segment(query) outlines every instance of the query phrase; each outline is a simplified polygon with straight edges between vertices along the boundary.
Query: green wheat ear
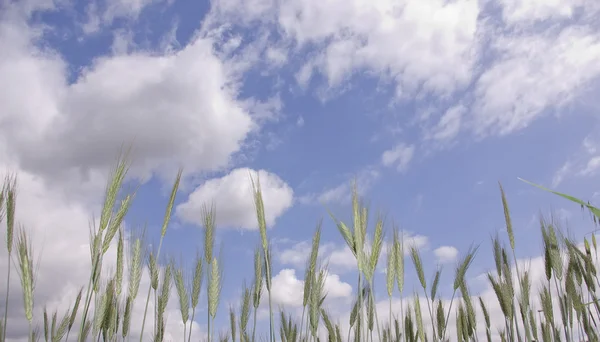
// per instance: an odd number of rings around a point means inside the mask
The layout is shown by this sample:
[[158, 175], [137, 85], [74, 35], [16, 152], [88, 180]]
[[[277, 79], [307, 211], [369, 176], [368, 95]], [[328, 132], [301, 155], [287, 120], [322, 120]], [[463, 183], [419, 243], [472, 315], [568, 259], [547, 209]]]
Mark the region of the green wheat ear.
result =
[[508, 204], [504, 190], [500, 182], [498, 182], [501, 194], [501, 198], [504, 211], [505, 221], [508, 234], [511, 247], [511, 249], [515, 250], [515, 242], [513, 229], [512, 222], [510, 215]]
[[426, 281], [424, 273], [423, 265], [421, 259], [418, 249], [414, 246], [411, 246], [410, 249], [411, 258], [418, 276], [419, 281], [423, 289], [425, 290], [427, 286], [426, 285]]

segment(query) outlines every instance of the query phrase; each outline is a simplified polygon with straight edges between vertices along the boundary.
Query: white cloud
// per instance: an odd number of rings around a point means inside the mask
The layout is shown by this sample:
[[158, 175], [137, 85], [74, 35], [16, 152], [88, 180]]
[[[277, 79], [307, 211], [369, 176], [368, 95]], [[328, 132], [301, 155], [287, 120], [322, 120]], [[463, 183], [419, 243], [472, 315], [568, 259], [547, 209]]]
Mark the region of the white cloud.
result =
[[557, 187], [565, 178], [572, 177], [591, 177], [596, 175], [598, 170], [600, 167], [600, 155], [598, 155], [598, 132], [595, 131], [585, 137], [581, 145], [580, 149], [570, 154], [569, 159], [564, 163], [562, 167], [555, 172], [553, 177], [552, 184], [553, 187]]
[[442, 2], [437, 0], [423, 1], [398, 1], [385, 0], [376, 2], [357, 0], [349, 2], [337, 0], [320, 1], [316, 0], [282, 2], [279, 12], [279, 23], [285, 33], [301, 45], [331, 40], [316, 59], [308, 62], [327, 75], [330, 85], [335, 86], [357, 70], [364, 69], [383, 75], [397, 83], [398, 95], [414, 94], [421, 85], [424, 90], [440, 94], [447, 93], [467, 83], [471, 77], [471, 66], [474, 60], [473, 50], [476, 40], [476, 26], [479, 10], [477, 2], [469, 1]]
[[[365, 73], [395, 87], [397, 97], [418, 102], [431, 95], [450, 109], [433, 130], [425, 132], [426, 137], [436, 140], [450, 140], [462, 131], [470, 131], [479, 137], [508, 134], [524, 128], [541, 116], [572, 102], [591, 87], [600, 75], [600, 68], [596, 62], [600, 57], [599, 35], [595, 22], [600, 6], [595, 0], [534, 0], [530, 1], [502, 0], [498, 3], [501, 18], [483, 2], [463, 0], [450, 2], [438, 0], [383, 0], [374, 2], [365, 0], [294, 0], [290, 1], [266, 0], [257, 1], [259, 10], [248, 8], [249, 2], [238, 0], [222, 0], [215, 2], [213, 17], [225, 21], [246, 16], [241, 25], [260, 21], [267, 30], [275, 27], [282, 35], [283, 46], [290, 46], [288, 54], [299, 53], [310, 47], [312, 51], [295, 73], [296, 79], [300, 87], [307, 87], [315, 74], [319, 73], [325, 77], [330, 89], [317, 88], [317, 92], [349, 89], [347, 82], [353, 75]], [[451, 99], [453, 94], [464, 89], [464, 108]]]
[[440, 0], [407, 0], [403, 1], [383, 0], [375, 2], [364, 0], [343, 1], [339, 0], [299, 0], [289, 1], [267, 0], [244, 1], [238, 0], [220, 0], [214, 2], [210, 19], [212, 24], [234, 22], [243, 25], [259, 22], [278, 25], [278, 30], [283, 31], [284, 40], [296, 43], [299, 49], [309, 45], [320, 47], [314, 58], [307, 59], [297, 76], [298, 82], [305, 87], [315, 70], [322, 72], [326, 77], [330, 86], [337, 86], [357, 71], [362, 70], [379, 74], [396, 85], [396, 93], [401, 96], [423, 92], [431, 92], [437, 94], [448, 94], [470, 82], [477, 49], [477, 18], [479, 14], [479, 2], [463, 0], [448, 3]]
[[552, 181], [552, 187], [556, 187], [561, 184], [565, 177], [571, 172], [572, 163], [569, 161], [565, 162], [561, 167], [561, 168], [557, 170], [554, 174]]
[[415, 149], [414, 145], [408, 145], [401, 143], [389, 150], [384, 151], [381, 158], [383, 166], [395, 166], [397, 170], [402, 172], [406, 170], [414, 155]]
[[282, 180], [276, 175], [263, 170], [256, 171], [246, 168], [240, 168], [232, 171], [223, 177], [209, 180], [193, 191], [186, 202], [178, 205], [176, 209], [176, 215], [186, 222], [202, 225], [202, 206], [214, 203], [216, 207], [216, 224], [219, 226], [246, 229], [258, 229], [251, 178], [256, 182], [259, 178], [265, 209], [265, 216], [266, 222], [269, 227], [273, 226], [277, 218], [293, 205], [293, 190]]
[[[311, 193], [303, 195], [299, 199], [300, 203], [307, 204], [319, 203], [323, 204], [336, 203], [347, 203], [351, 200], [352, 192], [352, 180], [348, 180], [334, 187], [327, 188], [319, 193]], [[358, 194], [362, 196], [371, 188], [380, 175], [380, 174], [375, 168], [368, 167], [358, 173], [355, 178]]]
[[441, 142], [442, 143], [446, 143], [453, 140], [457, 136], [459, 132], [461, 127], [462, 117], [466, 112], [466, 108], [461, 105], [457, 105], [447, 110], [434, 127], [427, 134], [426, 138]]
[[86, 21], [82, 25], [83, 32], [86, 34], [91, 34], [99, 32], [103, 27], [108, 27], [117, 19], [137, 20], [144, 9], [152, 5], [172, 2], [172, 0], [107, 0], [102, 3], [99, 1], [90, 1], [85, 8], [86, 16], [87, 16]]
[[137, 162], [131, 174], [146, 180], [154, 171], [164, 175], [173, 175], [178, 166], [183, 166], [186, 174], [227, 167], [230, 163], [231, 155], [239, 151], [248, 135], [258, 127], [249, 113], [257, 103], [237, 100], [237, 91], [234, 86], [237, 75], [228, 70], [226, 63], [213, 54], [212, 40], [198, 37], [182, 50], [162, 56], [143, 53], [98, 58], [94, 64], [85, 69], [73, 84], [68, 84], [68, 68], [62, 58], [51, 50], [41, 50], [34, 45], [38, 32], [16, 17], [3, 16], [0, 22], [0, 41], [5, 52], [0, 57], [0, 87], [5, 90], [0, 94], [0, 117], [3, 123], [0, 141], [7, 156], [26, 170], [44, 175], [46, 179], [73, 183], [94, 181], [95, 173], [105, 173], [122, 144], [135, 141], [133, 159]]
[[497, 134], [504, 135], [524, 128], [545, 112], [546, 109], [559, 107], [570, 102], [589, 87], [592, 81], [600, 77], [600, 66], [597, 62], [600, 57], [600, 36], [596, 30], [585, 26], [574, 26], [563, 29], [558, 35], [551, 31], [541, 34], [528, 34], [496, 36], [492, 46], [494, 51], [500, 57], [477, 79], [475, 91], [476, 101], [471, 111], [472, 117], [471, 127], [477, 135]]
[[[74, 301], [80, 287], [88, 284], [90, 268], [89, 233], [88, 229], [92, 215], [99, 217], [98, 205], [102, 197], [100, 192], [94, 196], [95, 204], [91, 206], [74, 201], [65, 200], [64, 195], [46, 186], [41, 178], [22, 170], [16, 170], [18, 174], [17, 200], [16, 204], [17, 224], [23, 226], [30, 234], [34, 261], [40, 261], [36, 276], [34, 316], [34, 324], [40, 323], [43, 312], [45, 305], [50, 313], [57, 309], [60, 317]], [[24, 315], [20, 280], [13, 264], [9, 301], [7, 338], [11, 341], [27, 341], [28, 326]], [[139, 336], [145, 303], [145, 296], [149, 283], [148, 273], [144, 270], [138, 296], [135, 302], [131, 320], [131, 336], [134, 340]], [[165, 335], [167, 339], [180, 340], [183, 330], [177, 319], [178, 315], [176, 293], [172, 290], [166, 313], [170, 318], [167, 322]], [[114, 242], [104, 257], [103, 274], [107, 276], [116, 263], [116, 250]], [[0, 274], [6, 274], [9, 260], [4, 242], [0, 250]], [[192, 323], [192, 334], [199, 339], [203, 336], [198, 324]], [[153, 318], [151, 300], [146, 327], [152, 326]], [[80, 318], [78, 318], [70, 335], [76, 337]], [[0, 292], [6, 293], [6, 281], [1, 281]], [[1, 221], [0, 225], [5, 233], [6, 221]], [[151, 333], [146, 329], [146, 338], [151, 339]], [[127, 276], [125, 276], [124, 289], [127, 288]], [[0, 164], [0, 169], [5, 169], [7, 164]], [[93, 300], [89, 312], [94, 310]], [[129, 274], [126, 266], [124, 274]]]
[[[302, 307], [303, 297], [304, 280], [298, 279], [296, 275], [296, 271], [292, 269], [284, 269], [272, 278], [272, 290], [271, 295], [274, 303], [290, 307]], [[347, 283], [341, 281], [338, 275], [334, 274], [328, 273], [325, 279], [324, 290], [329, 300], [349, 297], [352, 293], [352, 287]]]
[[[239, 151], [247, 136], [258, 127], [251, 115], [251, 105], [237, 99], [236, 74], [213, 51], [213, 40], [199, 35], [180, 51], [164, 54], [145, 52], [99, 57], [79, 75], [73, 75], [65, 60], [47, 44], [40, 44], [45, 28], [30, 24], [28, 15], [34, 10], [53, 7], [50, 1], [24, 1], [5, 4], [0, 14], [0, 89], [0, 169], [17, 172], [19, 179], [18, 188], [17, 219], [31, 234], [35, 255], [42, 255], [36, 288], [35, 317], [40, 319], [42, 307], [65, 309], [74, 298], [80, 286], [87, 284], [90, 266], [88, 228], [92, 217], [98, 216], [108, 169], [113, 163], [121, 144], [135, 139], [131, 176], [146, 180], [155, 175], [171, 178], [178, 166], [184, 166], [187, 175], [204, 170], [215, 170], [230, 166], [231, 155]], [[17, 276], [15, 272], [11, 282], [8, 338], [20, 342], [28, 330], [22, 314], [22, 300]], [[174, 318], [167, 323], [167, 339], [181, 340], [182, 330]], [[0, 274], [6, 274], [8, 260], [5, 248], [0, 248]], [[113, 245], [106, 256], [106, 264], [113, 264], [116, 254]], [[197, 325], [193, 324], [194, 337], [201, 338]], [[5, 293], [5, 282], [0, 282], [0, 292]], [[177, 317], [170, 305], [167, 313]]]
[[575, 15], [575, 11], [579, 10], [593, 12], [598, 9], [598, 5], [592, 0], [533, 0], [529, 1], [511, 0], [501, 0], [502, 8], [502, 16], [505, 22], [512, 25], [519, 24], [529, 24], [549, 19], [570, 19]]
[[596, 173], [596, 172], [600, 167], [600, 156], [595, 156], [588, 160], [588, 161], [584, 169], [579, 172], [580, 175], [587, 176]]
[[439, 263], [443, 264], [450, 263], [456, 261], [458, 255], [458, 251], [455, 247], [451, 246], [442, 246], [437, 248], [433, 251]]

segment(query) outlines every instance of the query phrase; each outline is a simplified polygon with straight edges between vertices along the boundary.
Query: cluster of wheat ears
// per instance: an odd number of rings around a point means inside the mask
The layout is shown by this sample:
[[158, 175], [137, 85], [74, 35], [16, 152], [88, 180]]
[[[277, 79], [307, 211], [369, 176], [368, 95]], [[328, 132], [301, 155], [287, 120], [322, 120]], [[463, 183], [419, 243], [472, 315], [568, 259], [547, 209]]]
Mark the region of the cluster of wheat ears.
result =
[[[304, 275], [303, 309], [300, 320], [281, 309], [275, 314], [271, 299], [272, 260], [259, 179], [251, 179], [261, 241], [254, 253], [254, 278], [250, 287], [244, 283], [239, 308], [229, 307], [230, 328], [226, 333], [215, 334], [214, 322], [219, 304], [223, 269], [220, 259], [214, 255], [215, 221], [215, 206], [206, 206], [203, 211], [204, 235], [204, 250], [196, 257], [193, 270], [186, 270], [171, 261], [161, 268], [158, 262], [181, 177], [179, 171], [170, 195], [157, 250], [146, 250], [142, 235], [125, 241], [122, 223], [135, 195], [128, 194], [117, 200], [128, 169], [126, 158], [120, 158], [109, 178], [100, 219], [90, 233], [91, 268], [87, 285], [81, 287], [73, 305], [60, 318], [56, 311], [50, 315], [44, 307], [43, 317], [37, 317], [34, 328], [34, 304], [36, 269], [32, 247], [28, 234], [23, 228], [15, 229], [15, 215], [17, 183], [15, 177], [7, 177], [0, 195], [0, 221], [6, 222], [7, 255], [14, 261], [20, 279], [25, 317], [29, 323], [29, 340], [61, 341], [76, 336], [78, 341], [108, 341], [129, 340], [133, 304], [139, 292], [142, 270], [147, 266], [150, 277], [149, 287], [145, 290], [145, 309], [141, 327], [140, 342], [146, 328], [156, 342], [165, 339], [165, 311], [173, 281], [178, 296], [184, 340], [191, 341], [191, 327], [198, 304], [204, 277], [207, 285], [207, 340], [255, 342], [258, 309], [262, 298], [268, 299], [269, 325], [268, 341], [360, 341], [476, 341], [480, 339], [508, 341], [598, 341], [598, 319], [600, 311], [596, 290], [600, 285], [596, 268], [598, 252], [595, 235], [581, 247], [565, 236], [551, 223], [541, 222], [546, 277], [538, 291], [541, 310], [533, 307], [532, 281], [528, 270], [520, 270], [516, 261], [513, 228], [504, 191], [500, 188], [510, 249], [505, 248], [498, 236], [492, 239], [492, 249], [496, 270], [487, 275], [502, 313], [505, 325], [490, 319], [488, 304], [481, 297], [475, 298], [470, 295], [465, 276], [479, 248], [471, 248], [456, 265], [452, 299], [448, 302], [441, 299], [438, 292], [441, 270], [436, 271], [432, 282], [428, 283], [419, 252], [415, 247], [406, 247], [427, 303], [424, 313], [417, 293], [414, 300], [401, 300], [400, 314], [392, 313], [392, 298], [396, 291], [403, 297], [405, 268], [403, 235], [394, 227], [387, 241], [386, 286], [390, 304], [388, 317], [379, 322], [373, 286], [374, 277], [385, 238], [383, 219], [377, 218], [372, 236], [367, 236], [368, 212], [354, 189], [352, 201], [353, 222], [347, 224], [331, 216], [345, 241], [355, 257], [358, 270], [357, 296], [351, 310], [348, 330], [343, 332], [339, 323], [334, 322], [324, 306], [327, 265], [319, 262], [320, 224], [316, 228]], [[3, 318], [0, 322], [0, 342], [6, 339], [10, 277], [11, 266], [8, 262], [6, 298]], [[117, 248], [116, 265], [103, 264], [105, 254], [116, 238]], [[600, 210], [575, 198], [555, 192], [554, 193], [577, 203], [590, 212], [595, 219], [600, 217]], [[456, 336], [450, 336], [447, 326], [454, 321]], [[145, 326], [148, 315], [154, 315], [152, 327]], [[110, 267], [110, 278], [102, 277], [102, 270]], [[152, 299], [154, 313], [148, 313], [148, 304]], [[482, 313], [483, 321], [477, 322], [477, 310]], [[431, 324], [424, 324], [424, 315], [429, 315]]]

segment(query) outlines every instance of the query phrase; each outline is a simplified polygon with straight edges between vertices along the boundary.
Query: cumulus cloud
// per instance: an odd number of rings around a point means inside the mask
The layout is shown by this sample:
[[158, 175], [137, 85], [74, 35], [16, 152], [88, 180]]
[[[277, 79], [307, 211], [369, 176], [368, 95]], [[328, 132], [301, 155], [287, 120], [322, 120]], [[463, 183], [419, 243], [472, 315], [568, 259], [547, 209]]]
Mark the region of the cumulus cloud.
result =
[[214, 203], [216, 210], [216, 226], [237, 228], [254, 230], [258, 229], [251, 177], [256, 181], [259, 179], [265, 208], [265, 217], [268, 228], [275, 224], [276, 219], [293, 205], [293, 190], [280, 178], [276, 175], [263, 170], [256, 171], [246, 168], [234, 169], [228, 174], [220, 178], [212, 179], [207, 181], [192, 192], [186, 202], [178, 205], [175, 212], [183, 221], [202, 225], [202, 207]]
[[[236, 76], [227, 66], [227, 61], [214, 54], [212, 38], [199, 34], [180, 50], [162, 54], [135, 52], [113, 56], [99, 56], [79, 73], [74, 74], [62, 55], [43, 40], [46, 27], [29, 20], [34, 11], [54, 8], [53, 1], [24, 1], [3, 4], [0, 14], [0, 89], [0, 169], [14, 171], [18, 176], [17, 219], [31, 234], [35, 256], [41, 255], [36, 291], [36, 318], [43, 307], [65, 309], [74, 298], [80, 286], [87, 284], [90, 266], [89, 247], [89, 229], [91, 217], [98, 217], [108, 169], [113, 165], [122, 143], [134, 142], [131, 176], [143, 180], [158, 175], [162, 177], [172, 176], [179, 166], [183, 166], [187, 175], [206, 170], [217, 170], [229, 167], [232, 155], [241, 150], [247, 135], [259, 128], [251, 113], [254, 103], [238, 99]], [[16, 274], [11, 280], [8, 338], [19, 341], [26, 336], [27, 325], [23, 317], [20, 288]], [[5, 274], [9, 262], [5, 247], [0, 249], [0, 274]], [[179, 340], [177, 321], [173, 319], [167, 326], [169, 339]], [[116, 257], [113, 245], [107, 254], [106, 264], [113, 263]], [[132, 5], [145, 5], [146, 1], [134, 1]], [[4, 293], [5, 283], [1, 281], [0, 290]], [[192, 331], [198, 332], [198, 325], [194, 324]]]
[[[92, 183], [101, 187], [96, 178], [98, 173], [106, 173], [122, 143], [134, 142], [134, 167], [131, 174], [146, 179], [153, 173], [165, 175], [174, 174], [176, 166], [183, 166], [187, 175], [204, 170], [224, 168], [229, 164], [231, 155], [239, 151], [247, 135], [257, 127], [244, 104], [236, 99], [236, 90], [229, 85], [236, 76], [230, 74], [222, 61], [212, 53], [212, 40], [199, 38], [180, 51], [163, 56], [155, 56], [144, 53], [99, 58], [81, 73], [74, 83], [68, 84], [67, 66], [58, 54], [37, 48], [34, 44], [36, 31], [28, 27], [25, 22], [4, 16], [0, 24], [0, 39], [5, 53], [0, 58], [0, 85], [4, 90], [0, 95], [0, 119], [3, 123], [0, 141], [4, 155], [25, 170], [38, 174], [53, 182]], [[78, 190], [80, 186], [73, 186], [71, 190]]]
[[442, 246], [437, 248], [433, 251], [433, 252], [436, 257], [438, 262], [442, 264], [451, 263], [455, 261], [456, 261], [458, 255], [458, 251], [455, 247], [451, 246]]
[[[282, 269], [277, 275], [272, 278], [272, 299], [276, 304], [280, 304], [289, 307], [302, 307], [303, 297], [304, 280], [298, 279], [296, 275], [296, 271], [292, 269]], [[341, 281], [338, 275], [334, 274], [328, 273], [325, 280], [324, 291], [330, 299], [348, 298], [352, 293], [352, 287], [347, 283]]]

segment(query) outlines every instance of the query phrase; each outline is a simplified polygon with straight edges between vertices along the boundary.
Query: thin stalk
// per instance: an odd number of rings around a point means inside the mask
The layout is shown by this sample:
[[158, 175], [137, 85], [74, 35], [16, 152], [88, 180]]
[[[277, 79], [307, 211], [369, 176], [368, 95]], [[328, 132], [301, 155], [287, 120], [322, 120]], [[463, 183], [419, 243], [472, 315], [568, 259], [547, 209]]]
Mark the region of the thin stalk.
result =
[[256, 323], [257, 321], [257, 308], [255, 308], [253, 314], [253, 323], [252, 338], [252, 342], [255, 342]]
[[[2, 335], [2, 341], [6, 341], [7, 320], [8, 312], [9, 295], [10, 283], [11, 265], [9, 261], [8, 263], [7, 277], [6, 284], [6, 291], [5, 306], [4, 321]], [[9, 252], [8, 256], [8, 260], [10, 260], [11, 256]]]
[[449, 304], [448, 312], [445, 319], [444, 325], [444, 329], [442, 332], [442, 339], [445, 339], [445, 334], [448, 324], [449, 317], [451, 312], [454, 298], [455, 298], [456, 290], [454, 290], [451, 298], [450, 305]]
[[[374, 315], [375, 321], [377, 328], [378, 337], [379, 341], [382, 341], [381, 335], [380, 328], [376, 306], [374, 308]], [[371, 280], [371, 285], [370, 283], [371, 289], [370, 294], [372, 302], [372, 305], [376, 305], [375, 297], [373, 289], [374, 284], [374, 280]]]
[[91, 291], [95, 283], [95, 279], [97, 272], [96, 270], [99, 266], [100, 254], [100, 253], [96, 256], [92, 269], [92, 273], [89, 279], [87, 288], [86, 292], [86, 296], [84, 308], [82, 315], [82, 320], [80, 326], [78, 341], [82, 342], [82, 339], [88, 312], [92, 297]]
[[[301, 322], [299, 331], [302, 332], [304, 320], [305, 310], [306, 312], [306, 307], [304, 304], [301, 317]], [[308, 281], [306, 278], [305, 281]]]
[[[142, 342], [146, 319], [148, 309], [148, 305], [150, 300], [152, 285], [150, 284], [148, 288], [147, 296], [145, 306], [140, 335], [140, 340], [138, 341]], [[164, 236], [165, 235], [161, 235], [157, 252], [156, 258], [157, 262], [157, 266], [155, 267], [158, 267], [158, 260], [160, 253]], [[156, 319], [154, 319], [154, 320], [156, 324]], [[156, 304], [155, 307], [156, 309]]]
[[[183, 170], [179, 169], [176, 179], [172, 188], [169, 200], [164, 217], [163, 224], [161, 230], [161, 235], [157, 252], [156, 257], [157, 267], [158, 269], [158, 262], [160, 255], [162, 245], [170, 219], [176, 193], [178, 189], [182, 174]], [[145, 305], [144, 313], [140, 335], [140, 342], [142, 342], [149, 301], [152, 288], [150, 283], [148, 290], [147, 297]], [[154, 320], [156, 323], [156, 316]]]
[[192, 325], [194, 321], [195, 315], [195, 307], [192, 311], [191, 319], [190, 323], [190, 327], [188, 333], [188, 342], [191, 342], [191, 339]]

